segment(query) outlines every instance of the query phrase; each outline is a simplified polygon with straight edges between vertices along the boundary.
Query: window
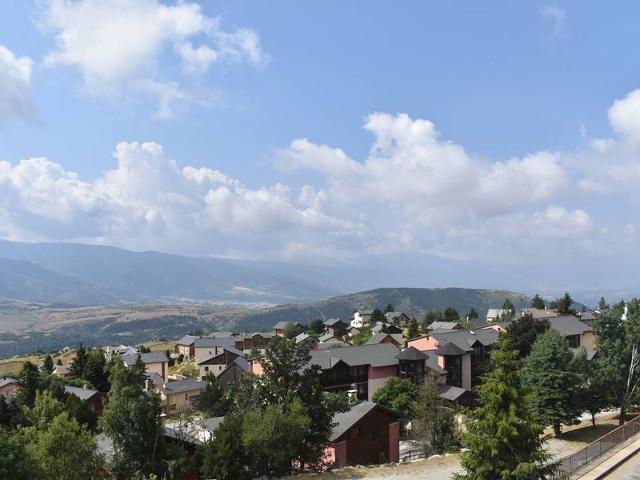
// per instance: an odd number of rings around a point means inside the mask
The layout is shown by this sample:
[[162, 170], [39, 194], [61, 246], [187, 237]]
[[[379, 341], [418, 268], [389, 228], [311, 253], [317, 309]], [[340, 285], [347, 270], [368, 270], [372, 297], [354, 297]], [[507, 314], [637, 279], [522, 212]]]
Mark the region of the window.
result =
[[209, 371], [209, 367], [208, 366], [204, 366], [206, 367], [204, 368], [207, 373]]
[[375, 431], [371, 433], [371, 440], [375, 442], [377, 442], [379, 439], [379, 432]]
[[578, 335], [570, 335], [572, 336], [567, 336], [566, 339], [570, 348], [579, 348], [580, 346], [580, 336]]

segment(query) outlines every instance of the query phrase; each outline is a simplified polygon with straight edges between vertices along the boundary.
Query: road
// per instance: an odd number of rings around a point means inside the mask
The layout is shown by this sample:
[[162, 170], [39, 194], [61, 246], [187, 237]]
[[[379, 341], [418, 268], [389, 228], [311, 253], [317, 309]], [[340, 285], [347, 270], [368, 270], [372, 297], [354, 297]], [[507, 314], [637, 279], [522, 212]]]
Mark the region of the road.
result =
[[640, 452], [631, 457], [624, 463], [607, 475], [604, 479], [611, 480], [640, 480]]

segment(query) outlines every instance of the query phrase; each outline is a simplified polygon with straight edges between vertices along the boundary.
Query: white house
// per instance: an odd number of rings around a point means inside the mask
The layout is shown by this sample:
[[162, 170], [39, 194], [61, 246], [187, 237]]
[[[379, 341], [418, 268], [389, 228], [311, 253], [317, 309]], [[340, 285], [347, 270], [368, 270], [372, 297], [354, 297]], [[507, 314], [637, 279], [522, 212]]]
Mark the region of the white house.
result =
[[365, 325], [369, 323], [374, 310], [360, 310], [354, 312], [353, 317], [350, 323], [352, 327], [361, 328]]

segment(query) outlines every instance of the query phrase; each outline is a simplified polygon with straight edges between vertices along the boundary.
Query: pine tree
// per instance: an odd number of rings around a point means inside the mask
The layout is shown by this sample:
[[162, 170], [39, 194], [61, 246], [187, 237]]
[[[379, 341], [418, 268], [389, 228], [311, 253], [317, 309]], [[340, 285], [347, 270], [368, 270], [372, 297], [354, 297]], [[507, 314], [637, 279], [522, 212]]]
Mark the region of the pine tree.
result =
[[555, 434], [559, 435], [561, 431], [561, 424], [574, 424], [581, 412], [578, 403], [578, 395], [579, 377], [572, 369], [573, 356], [565, 339], [555, 330], [549, 329], [537, 339], [533, 346], [530, 354], [525, 361], [523, 375], [523, 385], [528, 388], [531, 394], [530, 399], [530, 405], [540, 424], [553, 426]]
[[456, 449], [459, 445], [456, 434], [455, 417], [455, 404], [439, 397], [436, 383], [431, 379], [420, 388], [417, 399], [412, 406], [413, 416], [411, 423], [412, 431], [423, 450], [425, 456], [450, 452]]
[[609, 306], [605, 299], [605, 297], [601, 297], [601, 298], [598, 304], [598, 307], [600, 311], [609, 309]]
[[395, 311], [393, 305], [389, 304], [387, 304], [383, 311], [384, 314]]
[[216, 417], [225, 416], [227, 409], [227, 402], [224, 396], [224, 393], [216, 377], [213, 373], [209, 373], [205, 380], [207, 383], [204, 390], [198, 398], [195, 407], [209, 417]]
[[49, 354], [44, 358], [43, 363], [43, 371], [47, 374], [51, 374], [53, 370], [54, 367], [54, 363], [52, 358]]
[[461, 454], [461, 462], [465, 472], [454, 477], [459, 480], [543, 480], [552, 468], [543, 465], [550, 457], [543, 449], [541, 437], [542, 429], [534, 420], [527, 407], [520, 377], [517, 360], [517, 353], [513, 351], [508, 340], [503, 337], [499, 341], [491, 356], [495, 369], [486, 375], [482, 384], [478, 387], [479, 407], [470, 412], [467, 430], [462, 436], [463, 444], [468, 450]]
[[504, 310], [508, 312], [512, 315], [514, 315], [516, 311], [515, 306], [512, 301], [508, 298], [506, 298], [503, 303], [502, 308]]
[[201, 472], [204, 478], [214, 478], [220, 480], [243, 480], [251, 477], [247, 467], [248, 462], [247, 453], [242, 442], [242, 428], [243, 424], [242, 415], [235, 413], [225, 416], [224, 421], [216, 428], [215, 436], [201, 446], [199, 450], [202, 460]]
[[455, 321], [459, 319], [460, 317], [458, 311], [453, 307], [447, 307], [444, 312], [444, 320], [448, 322]]
[[73, 363], [71, 367], [71, 371], [72, 375], [80, 378], [83, 376], [87, 358], [87, 352], [82, 343], [78, 347]]
[[417, 320], [412, 318], [412, 319], [409, 324], [408, 330], [406, 332], [406, 338], [409, 339], [415, 338], [420, 334], [419, 327]]
[[545, 307], [545, 303], [543, 299], [537, 294], [535, 294], [531, 301], [531, 308], [540, 309], [544, 309]]
[[545, 319], [534, 319], [531, 314], [525, 314], [512, 321], [507, 327], [506, 334], [515, 350], [518, 351], [520, 358], [524, 358], [528, 356], [534, 343], [539, 336], [550, 328], [549, 320]]
[[467, 316], [468, 320], [480, 318], [479, 317], [479, 315], [477, 311], [472, 307], [468, 313]]

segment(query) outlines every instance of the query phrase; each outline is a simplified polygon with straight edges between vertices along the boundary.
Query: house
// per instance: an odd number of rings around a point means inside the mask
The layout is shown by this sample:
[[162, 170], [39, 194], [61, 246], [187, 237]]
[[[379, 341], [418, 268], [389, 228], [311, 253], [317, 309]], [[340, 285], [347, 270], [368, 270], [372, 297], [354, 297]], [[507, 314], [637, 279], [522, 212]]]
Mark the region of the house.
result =
[[428, 327], [429, 331], [454, 330], [464, 330], [464, 326], [458, 322], [434, 321]]
[[229, 387], [229, 386], [239, 380], [250, 372], [250, 366], [245, 357], [239, 356], [219, 374], [217, 378], [220, 386], [226, 391]]
[[295, 327], [300, 331], [304, 331], [304, 326], [297, 322], [283, 321], [279, 321], [274, 327], [274, 334], [277, 336], [285, 336], [285, 332], [287, 328], [290, 328], [290, 326]]
[[556, 316], [548, 319], [551, 328], [559, 332], [562, 337], [566, 338], [570, 348], [583, 348], [589, 351], [595, 350], [594, 336], [592, 327], [581, 321], [576, 317], [572, 315]]
[[161, 397], [165, 403], [165, 411], [168, 413], [174, 412], [190, 405], [198, 398], [206, 386], [206, 382], [201, 381], [194, 379], [186, 379], [178, 381], [165, 383], [163, 387], [160, 391]]
[[358, 310], [354, 311], [352, 321], [351, 319], [350, 325], [357, 328], [361, 328], [365, 325], [369, 323], [373, 314], [373, 310]]
[[318, 342], [318, 340], [310, 335], [304, 332], [296, 336], [295, 339], [296, 344], [303, 343], [308, 345], [310, 349], [314, 349], [317, 348]]
[[6, 399], [12, 399], [18, 392], [22, 387], [19, 381], [11, 377], [3, 376], [0, 380], [0, 397], [4, 397]]
[[236, 340], [232, 337], [224, 337], [222, 338], [199, 338], [195, 341], [194, 348], [194, 356], [196, 363], [200, 362], [203, 358], [221, 353], [225, 347], [236, 347]]
[[244, 352], [249, 352], [253, 350], [264, 351], [268, 347], [272, 340], [274, 334], [266, 332], [258, 332], [256, 333], [243, 333], [240, 337], [235, 340], [235, 348]]
[[382, 333], [382, 332], [396, 334], [402, 334], [403, 332], [401, 328], [395, 325], [390, 324], [386, 324], [386, 325], [381, 322], [376, 322], [376, 323], [371, 330], [373, 334]]
[[162, 378], [164, 382], [168, 382], [168, 359], [165, 353], [161, 352], [152, 352], [148, 353], [136, 354], [128, 355], [124, 355], [121, 357], [126, 367], [134, 366], [139, 357], [144, 364], [146, 373], [156, 373]]
[[345, 336], [348, 327], [347, 323], [337, 318], [333, 318], [325, 321], [324, 324], [326, 332], [336, 336], [341, 337]]
[[401, 348], [404, 344], [404, 339], [402, 334], [396, 333], [392, 334], [388, 333], [381, 333], [374, 334], [366, 343], [367, 344], [390, 343], [399, 348]]
[[309, 364], [319, 366], [322, 370], [320, 381], [327, 391], [345, 391], [350, 392], [360, 400], [371, 400], [376, 390], [384, 385], [389, 378], [398, 376], [399, 372], [398, 348], [388, 343], [330, 348], [311, 351], [311, 359]]
[[406, 314], [401, 312], [388, 312], [385, 314], [386, 322], [393, 325], [404, 327], [408, 326], [412, 319]]
[[198, 338], [190, 335], [186, 335], [179, 339], [176, 343], [175, 349], [175, 353], [184, 357], [190, 359], [195, 357], [195, 343]]
[[407, 345], [427, 353], [432, 352], [438, 356], [438, 365], [446, 371], [446, 384], [468, 390], [479, 384], [481, 375], [487, 370], [489, 363], [489, 355], [492, 345], [497, 341], [499, 334], [496, 330], [488, 328], [474, 331], [454, 330], [434, 332], [409, 340]]
[[527, 315], [531, 315], [535, 319], [548, 319], [554, 317], [561, 316], [556, 310], [552, 309], [525, 308], [520, 311], [521, 316]]
[[75, 396], [86, 402], [92, 411], [98, 416], [102, 415], [107, 396], [97, 390], [66, 385], [64, 388], [65, 393]]
[[71, 374], [71, 370], [65, 366], [56, 364], [53, 368], [52, 374], [58, 377], [62, 378], [69, 377]]
[[413, 347], [409, 347], [400, 352], [397, 356], [399, 363], [399, 374], [400, 378], [410, 378], [417, 387], [423, 385], [425, 381], [425, 377], [430, 376], [436, 383], [445, 383], [446, 373], [438, 364], [438, 360], [436, 355], [429, 354], [420, 351]]
[[596, 313], [589, 311], [585, 311], [587, 312], [581, 312], [577, 313], [578, 316], [580, 320], [581, 321], [586, 324], [590, 326], [592, 326], [592, 325], [596, 318], [597, 318]]
[[325, 459], [338, 468], [350, 465], [364, 465], [377, 464], [383, 462], [399, 462], [399, 454], [400, 424], [398, 414], [388, 409], [369, 401], [364, 401], [353, 406], [349, 411], [336, 414], [333, 419], [334, 426], [330, 439], [330, 444], [325, 451]]
[[509, 315], [510, 311], [506, 309], [489, 308], [486, 317], [486, 321], [487, 323], [491, 323], [499, 321], [503, 315]]
[[460, 404], [464, 406], [470, 407], [476, 404], [476, 401], [472, 393], [468, 390], [461, 388], [445, 384], [437, 384], [438, 392], [438, 396], [443, 399]]
[[358, 328], [353, 326], [349, 326], [347, 329], [347, 333], [350, 337], [354, 337], [360, 334], [361, 330]]
[[212, 354], [201, 359], [197, 364], [200, 371], [199, 377], [203, 381], [209, 373], [213, 373], [217, 378], [217, 376], [240, 356], [244, 356], [244, 353], [234, 347], [224, 347], [222, 352]]

